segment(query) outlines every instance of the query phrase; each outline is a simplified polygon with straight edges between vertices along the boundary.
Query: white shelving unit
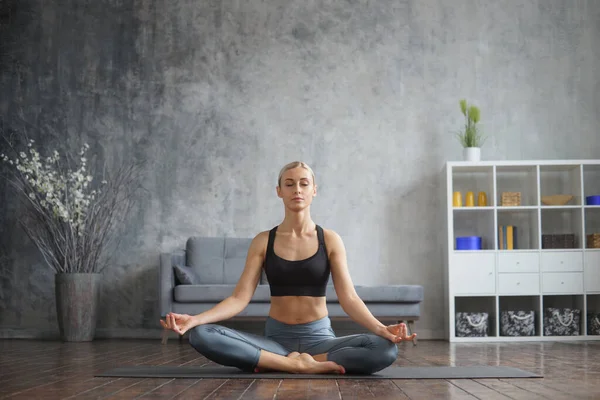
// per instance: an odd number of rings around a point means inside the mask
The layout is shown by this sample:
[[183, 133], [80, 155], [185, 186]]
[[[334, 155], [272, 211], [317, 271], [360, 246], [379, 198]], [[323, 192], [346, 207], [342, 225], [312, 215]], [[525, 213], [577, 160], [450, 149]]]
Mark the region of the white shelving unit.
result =
[[[453, 342], [573, 340], [600, 340], [600, 335], [588, 335], [586, 313], [600, 313], [600, 249], [587, 248], [586, 234], [600, 233], [600, 206], [586, 205], [586, 196], [600, 195], [600, 160], [540, 160], [533, 161], [450, 162], [446, 164], [446, 210], [447, 235], [445, 261], [446, 338]], [[544, 336], [543, 313], [546, 307], [566, 307], [580, 309], [580, 327], [578, 336]], [[502, 336], [500, 317], [502, 311], [535, 311], [535, 336]], [[489, 315], [487, 337], [456, 337], [456, 312], [485, 312]], [[499, 228], [503, 224], [517, 227], [516, 249], [506, 250], [499, 247]], [[574, 245], [569, 248], [548, 248], [542, 239], [543, 235], [574, 234]], [[482, 240], [481, 250], [456, 250], [456, 236], [479, 236]], [[568, 194], [574, 197], [565, 205], [544, 205], [541, 200], [543, 195]], [[517, 206], [502, 206], [502, 192], [521, 192], [521, 203]], [[468, 191], [474, 192], [476, 206], [465, 206], [465, 198]], [[453, 207], [453, 192], [461, 192], [463, 203], [461, 207]], [[484, 191], [487, 196], [487, 206], [478, 206], [478, 193]]]

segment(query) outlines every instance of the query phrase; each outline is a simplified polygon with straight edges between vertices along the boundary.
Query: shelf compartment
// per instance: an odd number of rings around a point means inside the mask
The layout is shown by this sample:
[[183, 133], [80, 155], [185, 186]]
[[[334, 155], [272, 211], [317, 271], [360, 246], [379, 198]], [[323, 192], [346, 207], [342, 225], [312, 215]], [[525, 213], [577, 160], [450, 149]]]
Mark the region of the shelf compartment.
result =
[[541, 328], [540, 308], [541, 302], [540, 296], [532, 295], [534, 296], [499, 296], [499, 312], [500, 318], [499, 322], [500, 336], [516, 336], [521, 337], [540, 336]]
[[600, 294], [588, 294], [586, 300], [587, 309], [586, 316], [586, 334], [592, 336], [600, 336]]
[[[572, 195], [573, 197], [566, 205], [582, 205], [582, 189], [581, 185], [582, 179], [582, 169], [580, 165], [540, 165], [540, 197], [544, 196], [561, 195]], [[551, 207], [542, 204], [540, 199], [540, 203], [542, 207]]]
[[521, 202], [519, 206], [535, 206], [539, 205], [538, 198], [538, 175], [536, 166], [496, 166], [496, 194], [498, 206], [502, 206], [502, 193], [509, 192], [515, 192], [520, 193]]
[[542, 298], [542, 307], [543, 311], [542, 328], [543, 336], [578, 336], [583, 334], [583, 323], [584, 299], [584, 295], [544, 295]]
[[468, 296], [466, 297], [455, 297], [455, 308], [454, 329], [456, 337], [497, 337], [496, 296]]
[[469, 166], [467, 167], [454, 167], [452, 171], [452, 186], [450, 192], [450, 197], [449, 202], [453, 205], [452, 198], [454, 192], [460, 192], [463, 202], [463, 206], [466, 202], [466, 194], [473, 191], [475, 200], [475, 206], [478, 206], [478, 197], [480, 192], [485, 192], [487, 199], [487, 206], [494, 206], [494, 184], [493, 167], [489, 166]]
[[477, 209], [472, 209], [468, 212], [457, 209], [453, 211], [453, 228], [454, 226], [453, 248], [457, 251], [456, 240], [459, 237], [476, 236], [481, 237], [481, 250], [494, 250], [496, 237], [494, 230], [494, 213], [492, 209], [487, 209], [483, 210]]
[[541, 249], [564, 249], [569, 248], [578, 249], [582, 248], [584, 242], [581, 237], [583, 230], [582, 221], [583, 217], [582, 215], [583, 209], [579, 207], [575, 208], [543, 208], [540, 213], [541, 223]]
[[584, 195], [583, 204], [585, 204], [585, 197], [590, 196], [596, 195], [600, 195], [600, 165], [593, 165], [585, 164], [582, 166], [583, 172]]
[[600, 294], [600, 251], [587, 251], [584, 255], [584, 284], [586, 293], [591, 293], [589, 292]]
[[538, 209], [499, 209], [497, 211], [497, 224], [498, 228], [496, 245], [498, 250], [540, 249], [540, 237], [538, 219]]
[[600, 208], [594, 208], [586, 207], [583, 212], [584, 212], [585, 239], [585, 247], [589, 249], [590, 248], [595, 248], [600, 250], [600, 247], [593, 247], [598, 245], [598, 239], [592, 239], [591, 235], [596, 234], [596, 238], [600, 233]]

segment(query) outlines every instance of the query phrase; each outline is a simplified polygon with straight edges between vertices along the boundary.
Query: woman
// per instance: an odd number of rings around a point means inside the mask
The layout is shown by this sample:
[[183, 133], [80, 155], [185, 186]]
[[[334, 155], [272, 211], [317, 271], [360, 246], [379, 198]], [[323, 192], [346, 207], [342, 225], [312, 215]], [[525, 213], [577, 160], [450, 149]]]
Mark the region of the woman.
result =
[[[181, 335], [190, 330], [189, 342], [200, 354], [219, 364], [256, 372], [271, 370], [297, 373], [372, 374], [390, 365], [396, 360], [398, 351], [396, 343], [413, 340], [416, 334], [408, 336], [405, 324], [386, 326], [376, 319], [358, 296], [348, 272], [345, 249], [340, 236], [332, 230], [324, 229], [314, 223], [310, 214], [310, 206], [317, 192], [314, 174], [309, 166], [301, 162], [292, 162], [281, 169], [276, 190], [285, 207], [285, 217], [281, 224], [271, 230], [259, 233], [250, 244], [244, 270], [231, 296], [205, 312], [194, 316], [170, 313], [160, 322], [165, 329], [170, 329]], [[259, 282], [264, 267], [271, 293], [271, 305], [265, 328], [265, 336], [251, 334], [220, 326], [216, 322], [228, 319], [240, 313], [249, 303]], [[336, 337], [330, 323], [325, 294], [330, 273], [340, 305], [350, 318], [373, 333]]]

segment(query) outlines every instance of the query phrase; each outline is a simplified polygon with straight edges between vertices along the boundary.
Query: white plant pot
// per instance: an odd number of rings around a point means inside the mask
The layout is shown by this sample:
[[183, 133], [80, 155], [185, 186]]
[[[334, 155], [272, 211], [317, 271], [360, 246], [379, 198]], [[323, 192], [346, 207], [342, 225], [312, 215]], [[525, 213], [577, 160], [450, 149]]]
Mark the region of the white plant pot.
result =
[[465, 161], [472, 161], [470, 162], [476, 161], [480, 161], [481, 157], [481, 149], [478, 147], [467, 147], [463, 149], [463, 156]]

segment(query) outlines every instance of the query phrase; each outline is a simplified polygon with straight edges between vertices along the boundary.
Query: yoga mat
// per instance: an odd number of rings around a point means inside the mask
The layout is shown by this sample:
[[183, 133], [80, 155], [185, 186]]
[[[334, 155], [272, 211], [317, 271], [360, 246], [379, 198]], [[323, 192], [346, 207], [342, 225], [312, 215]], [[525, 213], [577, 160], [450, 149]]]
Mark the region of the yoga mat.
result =
[[213, 379], [217, 378], [238, 379], [471, 379], [494, 378], [539, 378], [543, 376], [516, 368], [500, 366], [461, 366], [451, 367], [447, 366], [401, 367], [391, 366], [371, 375], [356, 375], [346, 374], [342, 375], [326, 374], [296, 374], [276, 372], [260, 373], [247, 373], [233, 367], [196, 367], [174, 366], [145, 366], [126, 366], [113, 369], [94, 375], [98, 377], [123, 377], [146, 378], [176, 378]]

